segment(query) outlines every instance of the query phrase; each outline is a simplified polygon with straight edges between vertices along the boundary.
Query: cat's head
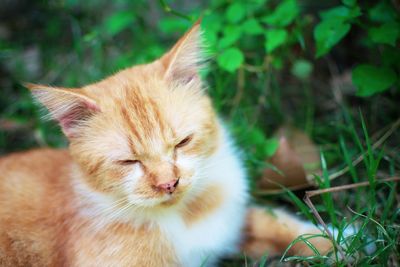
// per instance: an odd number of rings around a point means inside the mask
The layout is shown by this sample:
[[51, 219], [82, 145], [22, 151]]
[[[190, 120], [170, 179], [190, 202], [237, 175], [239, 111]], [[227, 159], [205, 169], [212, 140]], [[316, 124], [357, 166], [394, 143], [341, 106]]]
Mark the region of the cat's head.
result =
[[51, 117], [58, 121], [64, 133], [70, 141], [70, 153], [80, 167], [86, 184], [95, 191], [127, 199], [132, 204], [143, 207], [152, 207], [172, 204], [201, 184], [203, 177], [200, 172], [205, 162], [216, 150], [220, 140], [219, 125], [210, 100], [205, 93], [199, 74], [202, 57], [200, 34], [200, 26], [197, 22], [171, 49], [159, 59], [149, 64], [135, 66], [122, 71], [97, 83], [77, 89], [56, 88], [38, 85], [28, 85], [35, 97], [49, 110]]

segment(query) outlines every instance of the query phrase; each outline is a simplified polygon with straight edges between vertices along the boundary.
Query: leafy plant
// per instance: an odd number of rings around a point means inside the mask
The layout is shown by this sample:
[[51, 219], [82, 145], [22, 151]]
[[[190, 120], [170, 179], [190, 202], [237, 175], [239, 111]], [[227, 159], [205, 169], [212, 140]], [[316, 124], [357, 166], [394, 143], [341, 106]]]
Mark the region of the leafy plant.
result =
[[[314, 28], [314, 36], [317, 46], [316, 56], [320, 57], [326, 54], [335, 46], [347, 35], [352, 31], [360, 31], [364, 39], [362, 46], [365, 47], [368, 54], [380, 54], [382, 59], [371, 58], [374, 62], [357, 65], [352, 72], [353, 83], [358, 89], [357, 96], [365, 97], [386, 91], [396, 84], [397, 90], [399, 86], [399, 75], [395, 73], [400, 71], [400, 61], [395, 62], [390, 62], [382, 56], [391, 47], [396, 47], [400, 34], [400, 18], [399, 13], [395, 11], [390, 1], [380, 1], [371, 6], [369, 2], [346, 1], [344, 0], [342, 4], [319, 13], [322, 21]], [[390, 51], [398, 56], [400, 52], [391, 50]]]

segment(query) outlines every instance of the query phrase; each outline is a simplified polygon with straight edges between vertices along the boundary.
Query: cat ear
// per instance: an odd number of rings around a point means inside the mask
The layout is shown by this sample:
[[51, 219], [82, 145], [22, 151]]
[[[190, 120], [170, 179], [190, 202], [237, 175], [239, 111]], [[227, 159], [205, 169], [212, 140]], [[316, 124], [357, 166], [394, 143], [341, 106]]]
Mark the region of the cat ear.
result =
[[198, 72], [201, 67], [202, 63], [205, 61], [203, 53], [203, 46], [201, 38], [201, 31], [200, 26], [201, 20], [198, 20], [192, 27], [192, 28], [185, 33], [172, 48], [172, 49], [165, 54], [161, 59], [161, 63], [165, 66], [165, 77], [174, 81], [186, 83], [190, 82], [194, 79], [198, 79]]
[[70, 138], [76, 136], [77, 132], [77, 127], [81, 122], [85, 120], [90, 116], [100, 111], [99, 107], [96, 103], [96, 101], [87, 96], [81, 89], [74, 89], [58, 88], [28, 83], [23, 85], [32, 91], [31, 92], [34, 97], [48, 109], [52, 118], [58, 121], [65, 135]]

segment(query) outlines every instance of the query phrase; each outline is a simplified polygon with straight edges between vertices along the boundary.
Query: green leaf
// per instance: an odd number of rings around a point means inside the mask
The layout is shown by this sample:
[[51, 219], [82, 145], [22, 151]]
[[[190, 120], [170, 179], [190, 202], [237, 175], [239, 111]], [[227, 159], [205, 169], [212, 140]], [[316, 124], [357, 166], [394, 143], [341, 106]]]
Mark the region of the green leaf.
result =
[[253, 0], [249, 1], [241, 1], [245, 3], [246, 8], [246, 12], [249, 13], [254, 13], [265, 7], [266, 5], [269, 0]]
[[263, 18], [262, 20], [268, 24], [275, 26], [284, 27], [288, 25], [293, 22], [294, 19], [298, 16], [299, 12], [299, 7], [296, 1], [297, 0], [285, 0], [279, 4], [272, 14], [269, 15]]
[[216, 45], [218, 41], [217, 33], [213, 31], [208, 29], [204, 29], [203, 32], [204, 41], [207, 47], [207, 50], [209, 50], [209, 52], [214, 53], [216, 49]]
[[342, 0], [342, 2], [344, 5], [352, 7], [352, 6], [356, 5], [357, 1], [358, 0]]
[[283, 45], [287, 39], [288, 35], [287, 31], [283, 29], [271, 29], [266, 32], [266, 36], [265, 47], [267, 52], [270, 53], [276, 49], [277, 48]]
[[[260, 128], [256, 127], [254, 128], [248, 129], [248, 133], [247, 137], [252, 144], [257, 146], [257, 148], [262, 146], [265, 142], [266, 138], [264, 133]], [[243, 128], [242, 130], [244, 130]]]
[[263, 33], [264, 30], [263, 29], [259, 22], [255, 19], [247, 19], [242, 25], [242, 29], [244, 33], [251, 35], [255, 35]]
[[276, 138], [271, 138], [266, 140], [265, 139], [264, 148], [264, 152], [266, 157], [270, 157], [274, 155], [276, 152], [279, 146], [279, 140]]
[[214, 32], [218, 32], [221, 29], [222, 25], [222, 21], [220, 17], [215, 13], [210, 13], [212, 14], [207, 14], [203, 19], [201, 23], [202, 27], [202, 29], [206, 29]]
[[319, 57], [329, 52], [332, 48], [335, 45], [343, 38], [344, 38], [351, 28], [350, 24], [344, 22], [338, 19], [331, 19], [327, 20], [324, 20], [317, 25], [314, 30], [314, 38], [317, 44], [317, 51], [316, 56]]
[[83, 36], [83, 41], [86, 42], [90, 42], [94, 40], [99, 36], [99, 32], [97, 30], [93, 30], [95, 31], [92, 31], [88, 33]]
[[230, 26], [225, 26], [224, 33], [223, 31], [223, 36], [220, 41], [218, 45], [219, 48], [225, 48], [230, 46], [236, 42], [241, 36], [241, 28], [240, 28], [236, 26]]
[[236, 3], [230, 5], [227, 10], [225, 14], [227, 21], [231, 23], [237, 23], [243, 19], [245, 15], [245, 6], [243, 6], [240, 2], [236, 2]]
[[280, 70], [283, 68], [284, 64], [282, 57], [278, 57], [280, 56], [276, 57], [272, 57], [271, 65], [275, 68], [275, 69]]
[[396, 14], [396, 9], [394, 9], [392, 5], [387, 2], [389, 1], [379, 1], [378, 4], [373, 7], [369, 9], [368, 13], [369, 19], [375, 22], [390, 22], [395, 20], [397, 15]]
[[302, 80], [308, 79], [310, 76], [313, 69], [313, 67], [312, 63], [306, 60], [301, 59], [296, 61], [295, 61], [291, 69], [291, 73], [298, 78]]
[[382, 92], [386, 90], [395, 83], [396, 79], [396, 73], [392, 69], [385, 67], [376, 67], [368, 64], [364, 64], [356, 67], [352, 72], [352, 80], [354, 85], [358, 88], [357, 95], [364, 97], [370, 96], [376, 93]]
[[[263, 161], [264, 160], [269, 157], [273, 156], [277, 150], [279, 146], [279, 140], [276, 138], [271, 138], [267, 139], [264, 132], [260, 128], [256, 127], [249, 129], [246, 128], [241, 130], [241, 132], [245, 132], [247, 133], [245, 139], [248, 140], [249, 144], [253, 149], [251, 152], [255, 157]], [[272, 168], [274, 168], [273, 165]], [[265, 164], [264, 162], [263, 165]]]
[[345, 6], [338, 6], [319, 13], [322, 20], [331, 20], [329, 19], [343, 20], [343, 21], [351, 19], [358, 17], [362, 14], [360, 9], [358, 6], [352, 7], [354, 8], [349, 8]]
[[379, 27], [373, 27], [369, 29], [369, 35], [372, 41], [376, 43], [388, 44], [394, 46], [396, 46], [395, 45], [400, 33], [400, 25], [396, 23], [392, 22], [391, 22], [383, 24]]
[[177, 32], [181, 32], [182, 33], [186, 31], [189, 26], [190, 28], [191, 23], [179, 17], [166, 17], [159, 21], [158, 25], [159, 25], [160, 30], [164, 33], [169, 34], [173, 34]]
[[230, 48], [221, 53], [217, 58], [217, 62], [220, 67], [225, 70], [229, 72], [233, 72], [238, 69], [243, 62], [244, 58], [243, 54], [239, 49], [235, 48]]
[[217, 8], [225, 4], [226, 4], [225, 0], [213, 0], [209, 1], [211, 2], [211, 7], [216, 8]]
[[132, 25], [135, 19], [134, 13], [127, 11], [122, 11], [124, 12], [119, 12], [107, 18], [104, 23], [105, 30], [109, 35], [113, 36], [119, 33], [128, 27]]

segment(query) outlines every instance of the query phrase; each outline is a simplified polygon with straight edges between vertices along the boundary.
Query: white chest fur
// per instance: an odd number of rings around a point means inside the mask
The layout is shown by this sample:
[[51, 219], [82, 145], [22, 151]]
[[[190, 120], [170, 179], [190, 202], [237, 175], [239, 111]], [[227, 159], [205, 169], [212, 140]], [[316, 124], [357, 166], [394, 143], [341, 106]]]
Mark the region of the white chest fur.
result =
[[223, 195], [223, 200], [220, 206], [213, 212], [203, 219], [192, 225], [186, 226], [182, 219], [179, 215], [173, 215], [164, 218], [159, 222], [161, 227], [167, 235], [174, 246], [177, 255], [181, 261], [183, 266], [209, 266], [214, 264], [215, 260], [224, 255], [237, 251], [245, 218], [245, 208], [248, 200], [247, 187], [244, 170], [235, 151], [227, 139], [224, 143], [213, 157], [209, 159], [212, 167], [207, 169], [207, 178], [222, 189]]

